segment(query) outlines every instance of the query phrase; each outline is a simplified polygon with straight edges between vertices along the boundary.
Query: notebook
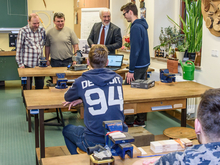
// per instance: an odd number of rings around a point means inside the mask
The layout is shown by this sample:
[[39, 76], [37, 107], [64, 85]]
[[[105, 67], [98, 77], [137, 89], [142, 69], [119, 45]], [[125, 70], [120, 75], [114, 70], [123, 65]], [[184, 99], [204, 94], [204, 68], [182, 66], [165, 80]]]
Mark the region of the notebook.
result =
[[112, 70], [117, 70], [121, 68], [123, 61], [123, 57], [125, 56], [121, 54], [118, 54], [114, 55], [108, 55], [108, 59], [109, 61], [108, 66], [105, 67]]

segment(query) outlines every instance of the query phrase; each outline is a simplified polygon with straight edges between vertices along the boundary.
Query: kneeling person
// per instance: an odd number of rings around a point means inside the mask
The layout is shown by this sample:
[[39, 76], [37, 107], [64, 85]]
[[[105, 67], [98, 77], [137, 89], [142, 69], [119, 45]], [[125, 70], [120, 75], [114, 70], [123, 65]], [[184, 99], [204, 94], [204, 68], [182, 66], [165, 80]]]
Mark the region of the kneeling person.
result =
[[[65, 94], [65, 101], [64, 105], [74, 106], [78, 104], [83, 102], [84, 106], [84, 121], [85, 127], [81, 126], [68, 125], [64, 127], [63, 132], [64, 137], [67, 147], [71, 154], [77, 154], [76, 148], [78, 147], [85, 152], [88, 147], [94, 146], [97, 144], [105, 145], [105, 139], [104, 128], [102, 125], [103, 121], [116, 120], [120, 120], [124, 123], [124, 119], [123, 104], [122, 77], [115, 73], [115, 72], [105, 68], [108, 63], [108, 52], [107, 48], [103, 45], [96, 45], [91, 48], [87, 62], [90, 67], [89, 71], [83, 73], [81, 77], [77, 78], [74, 83]], [[125, 124], [123, 126], [123, 131], [127, 132], [128, 128]]]

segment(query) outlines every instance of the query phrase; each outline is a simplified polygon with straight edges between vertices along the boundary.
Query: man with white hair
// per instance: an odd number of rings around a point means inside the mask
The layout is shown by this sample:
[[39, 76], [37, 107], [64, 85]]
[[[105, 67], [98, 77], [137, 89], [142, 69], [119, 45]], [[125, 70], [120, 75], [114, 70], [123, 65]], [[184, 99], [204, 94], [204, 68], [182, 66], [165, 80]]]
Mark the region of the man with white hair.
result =
[[99, 14], [100, 16], [101, 22], [97, 23], [94, 24], [89, 36], [87, 40], [90, 47], [94, 46], [96, 44], [101, 44], [106, 46], [109, 52], [109, 54], [115, 54], [115, 50], [121, 47], [122, 46], [122, 42], [121, 31], [119, 27], [110, 22], [111, 20], [111, 14], [109, 9], [107, 8], [103, 8], [105, 9], [100, 10]]

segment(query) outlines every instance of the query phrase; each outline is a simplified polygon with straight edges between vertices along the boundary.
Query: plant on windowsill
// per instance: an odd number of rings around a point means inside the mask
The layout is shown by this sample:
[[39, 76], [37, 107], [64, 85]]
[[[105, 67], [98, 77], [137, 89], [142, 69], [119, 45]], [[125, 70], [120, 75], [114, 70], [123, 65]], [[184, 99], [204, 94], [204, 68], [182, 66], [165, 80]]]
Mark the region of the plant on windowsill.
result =
[[189, 46], [187, 41], [185, 39], [182, 43], [177, 46], [176, 54], [176, 58], [182, 61], [185, 54]]
[[[180, 30], [179, 32], [174, 25], [174, 28], [170, 27], [165, 28], [161, 27], [161, 32], [159, 37], [160, 43], [160, 45], [156, 46], [153, 48], [155, 51], [156, 57], [168, 57], [168, 54], [170, 54], [172, 49], [174, 50], [177, 47], [183, 43], [184, 38], [184, 34], [180, 34]], [[174, 54], [173, 52], [172, 54]]]
[[[187, 43], [188, 41], [188, 45], [187, 52], [189, 53], [194, 53], [194, 57], [196, 52], [200, 52], [202, 45], [202, 33], [203, 17], [201, 11], [201, 0], [185, 0], [186, 10], [185, 20], [183, 20], [181, 16], [179, 16], [183, 25], [183, 28], [182, 28], [172, 19], [168, 16], [167, 17], [177, 26], [182, 30], [185, 36]], [[192, 56], [193, 55], [189, 54], [189, 58], [192, 57]]]

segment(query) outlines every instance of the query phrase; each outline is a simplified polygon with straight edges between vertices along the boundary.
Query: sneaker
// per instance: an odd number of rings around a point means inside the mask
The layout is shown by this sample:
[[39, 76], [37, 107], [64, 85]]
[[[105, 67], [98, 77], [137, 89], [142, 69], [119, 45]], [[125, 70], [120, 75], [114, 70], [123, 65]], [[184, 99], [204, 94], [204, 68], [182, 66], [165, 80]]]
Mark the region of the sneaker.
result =
[[139, 121], [135, 119], [134, 124], [133, 123], [134, 127], [136, 127], [140, 126], [144, 128], [145, 126], [146, 128], [145, 122], [143, 121]]
[[125, 121], [124, 123], [129, 127], [127, 128], [132, 127], [135, 125], [131, 124], [127, 124]]

